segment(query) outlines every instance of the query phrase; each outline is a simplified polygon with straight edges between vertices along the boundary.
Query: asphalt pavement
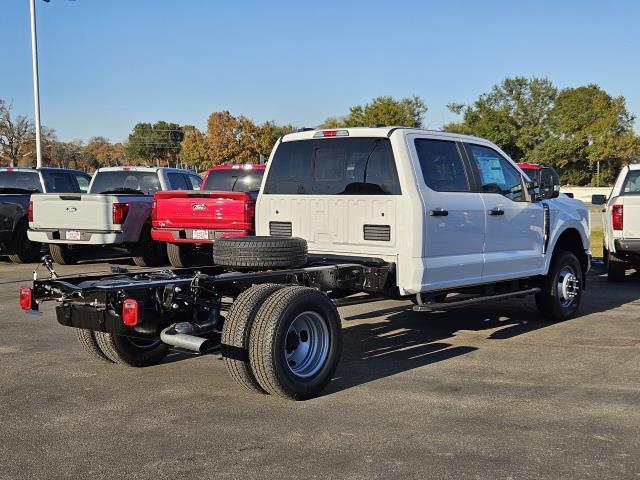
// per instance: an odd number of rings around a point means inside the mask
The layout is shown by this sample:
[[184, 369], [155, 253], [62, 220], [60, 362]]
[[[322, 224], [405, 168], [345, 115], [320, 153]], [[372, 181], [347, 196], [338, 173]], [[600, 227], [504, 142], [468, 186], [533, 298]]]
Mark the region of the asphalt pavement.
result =
[[[610, 284], [596, 272], [590, 275], [579, 318], [556, 324], [541, 321], [530, 298], [432, 314], [412, 313], [409, 302], [390, 301], [340, 308], [344, 329], [344, 355], [334, 379], [321, 397], [298, 403], [246, 392], [229, 380], [219, 355], [172, 355], [162, 365], [134, 370], [87, 359], [76, 342], [73, 330], [56, 323], [53, 304], [45, 305], [42, 317], [25, 316], [17, 302], [17, 288], [31, 277], [31, 266], [0, 262], [0, 479], [174, 479], [380, 478], [523, 479], [640, 479], [640, 276], [630, 274], [625, 284]], [[59, 273], [107, 271], [107, 263], [58, 268]]]

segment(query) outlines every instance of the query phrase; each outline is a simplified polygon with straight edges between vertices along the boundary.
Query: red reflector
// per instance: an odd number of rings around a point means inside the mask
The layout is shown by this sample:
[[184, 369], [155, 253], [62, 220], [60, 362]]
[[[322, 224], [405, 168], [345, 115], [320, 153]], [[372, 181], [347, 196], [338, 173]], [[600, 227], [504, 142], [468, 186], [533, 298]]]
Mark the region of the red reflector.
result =
[[125, 167], [121, 170], [126, 172], [131, 171], [131, 167]]
[[123, 224], [125, 220], [128, 213], [129, 207], [128, 203], [114, 203], [112, 207], [113, 219], [113, 224]]
[[134, 326], [138, 324], [139, 318], [139, 305], [137, 301], [133, 299], [126, 299], [123, 303], [122, 316], [122, 320], [125, 325], [130, 326]]
[[617, 230], [618, 231], [623, 230], [623, 205], [612, 205], [612, 226], [613, 230]]
[[28, 222], [33, 222], [33, 201], [30, 201], [28, 207]]
[[19, 292], [19, 296], [21, 308], [24, 310], [32, 310], [32, 289], [25, 286], [21, 286]]

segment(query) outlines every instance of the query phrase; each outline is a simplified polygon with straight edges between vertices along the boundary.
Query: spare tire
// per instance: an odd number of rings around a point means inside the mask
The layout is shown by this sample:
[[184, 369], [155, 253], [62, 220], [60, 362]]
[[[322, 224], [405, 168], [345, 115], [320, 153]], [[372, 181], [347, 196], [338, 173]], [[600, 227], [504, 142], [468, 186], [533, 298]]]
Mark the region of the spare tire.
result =
[[213, 245], [213, 255], [215, 264], [223, 266], [241, 269], [295, 268], [305, 266], [307, 262], [307, 241], [301, 238], [289, 237], [247, 236], [249, 237], [222, 238], [215, 241]]

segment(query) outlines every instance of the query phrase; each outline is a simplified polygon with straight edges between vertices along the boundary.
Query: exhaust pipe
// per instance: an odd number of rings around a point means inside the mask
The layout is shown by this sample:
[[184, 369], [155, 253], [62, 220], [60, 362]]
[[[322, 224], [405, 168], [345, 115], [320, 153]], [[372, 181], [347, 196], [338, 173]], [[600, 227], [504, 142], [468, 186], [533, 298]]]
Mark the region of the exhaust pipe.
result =
[[208, 349], [210, 341], [209, 339], [189, 334], [193, 332], [193, 325], [187, 322], [182, 322], [180, 323], [174, 324], [162, 330], [160, 337], [161, 341], [172, 346], [200, 353], [202, 353]]

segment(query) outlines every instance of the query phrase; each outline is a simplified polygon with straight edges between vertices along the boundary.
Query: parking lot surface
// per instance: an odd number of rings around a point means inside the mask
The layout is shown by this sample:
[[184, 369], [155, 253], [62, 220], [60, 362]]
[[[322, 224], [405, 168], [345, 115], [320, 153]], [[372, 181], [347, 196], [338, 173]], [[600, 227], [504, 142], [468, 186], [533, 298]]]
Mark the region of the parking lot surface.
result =
[[[0, 262], [0, 406], [0, 479], [43, 478], [217, 478], [457, 478], [640, 479], [640, 277], [631, 275], [624, 284], [609, 284], [604, 277], [592, 272], [579, 317], [557, 325], [540, 320], [532, 299], [520, 299], [442, 313], [413, 313], [408, 302], [390, 301], [340, 308], [344, 329], [344, 354], [334, 380], [320, 398], [298, 403], [247, 393], [231, 382], [218, 355], [174, 355], [158, 366], [132, 370], [87, 359], [77, 345], [73, 331], [56, 323], [53, 304], [46, 304], [42, 317], [23, 316], [17, 301], [17, 288], [30, 279], [32, 266]], [[100, 263], [58, 268], [59, 273], [107, 271], [110, 265]]]

